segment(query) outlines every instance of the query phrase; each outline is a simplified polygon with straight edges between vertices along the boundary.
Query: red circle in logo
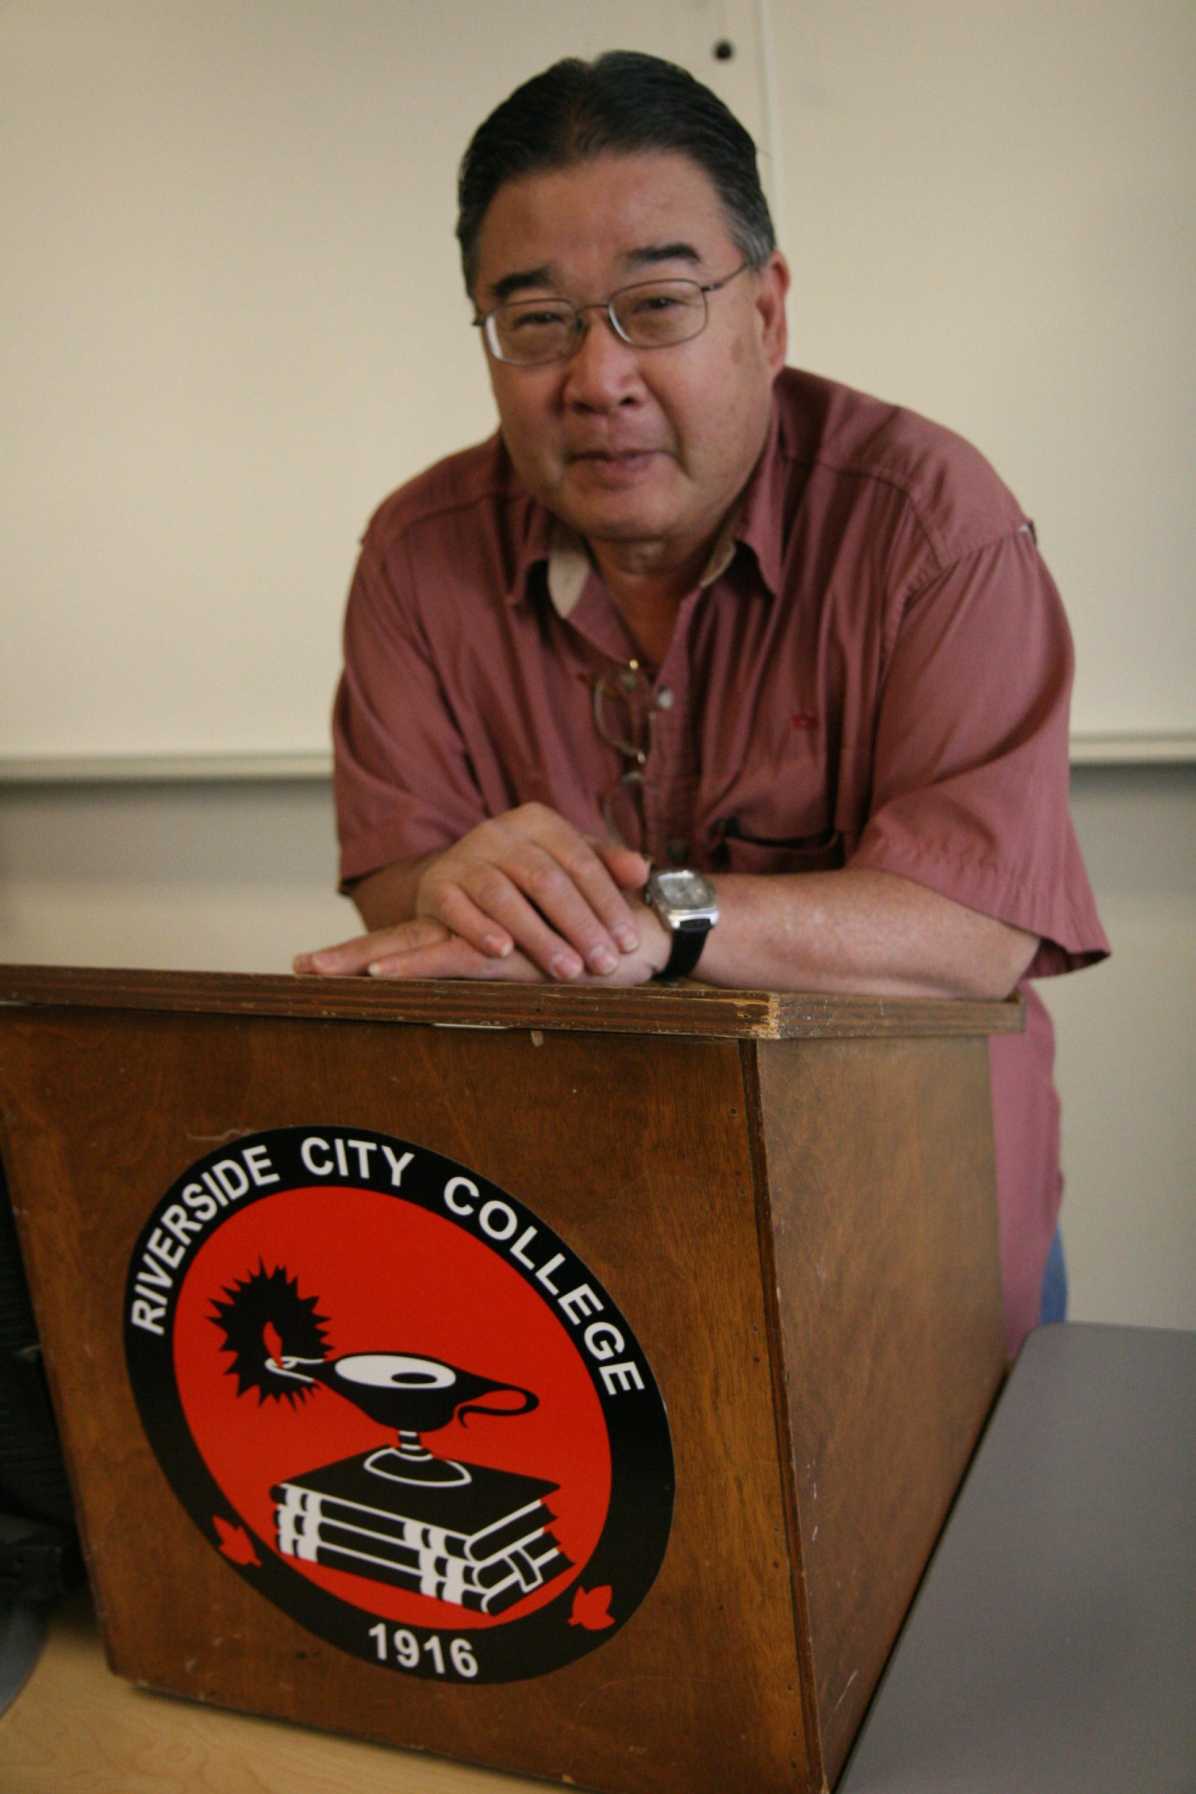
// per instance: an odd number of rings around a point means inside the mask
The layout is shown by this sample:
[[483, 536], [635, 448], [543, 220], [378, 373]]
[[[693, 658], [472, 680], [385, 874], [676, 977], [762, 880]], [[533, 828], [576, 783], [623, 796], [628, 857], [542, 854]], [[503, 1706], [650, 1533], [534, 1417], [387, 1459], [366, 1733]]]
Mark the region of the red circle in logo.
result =
[[[275, 1488], [296, 1487], [319, 1466], [365, 1458], [394, 1443], [395, 1431], [371, 1418], [347, 1395], [316, 1382], [257, 1379], [238, 1394], [237, 1366], [219, 1312], [262, 1277], [293, 1285], [292, 1300], [311, 1303], [322, 1320], [327, 1358], [386, 1354], [462, 1367], [505, 1389], [531, 1389], [538, 1401], [532, 1412], [503, 1411], [501, 1393], [492, 1394], [493, 1408], [454, 1418], [420, 1436], [433, 1458], [550, 1482], [552, 1529], [572, 1580], [591, 1555], [605, 1522], [610, 1490], [610, 1456], [604, 1419], [590, 1377], [565, 1324], [493, 1247], [416, 1204], [368, 1189], [326, 1184], [272, 1194], [230, 1217], [195, 1253], [179, 1296], [173, 1338], [175, 1378], [188, 1428], [212, 1476], [240, 1520], [278, 1552]], [[290, 1554], [290, 1566], [340, 1599], [395, 1621], [469, 1629], [493, 1626], [532, 1613], [568, 1585], [559, 1575], [494, 1615], [386, 1584], [368, 1575], [370, 1555], [365, 1551], [361, 1574]], [[443, 1507], [448, 1531], [455, 1485], [449, 1483]]]

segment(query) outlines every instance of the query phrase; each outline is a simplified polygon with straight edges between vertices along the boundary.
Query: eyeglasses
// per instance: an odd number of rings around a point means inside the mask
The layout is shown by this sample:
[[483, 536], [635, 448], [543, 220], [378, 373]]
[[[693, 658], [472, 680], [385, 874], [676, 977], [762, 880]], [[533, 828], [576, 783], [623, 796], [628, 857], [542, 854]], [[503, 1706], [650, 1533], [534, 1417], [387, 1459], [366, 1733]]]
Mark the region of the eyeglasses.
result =
[[751, 265], [746, 261], [723, 279], [705, 284], [687, 279], [667, 279], [638, 283], [618, 289], [605, 300], [579, 306], [564, 298], [546, 297], [505, 302], [473, 320], [474, 327], [482, 329], [489, 352], [498, 361], [519, 366], [533, 366], [570, 358], [577, 350], [589, 327], [585, 314], [595, 310], [604, 312], [611, 328], [621, 340], [638, 349], [668, 348], [692, 339], [704, 330], [709, 318], [708, 295], [721, 290]]
[[636, 844], [643, 836], [642, 792], [645, 769], [651, 749], [654, 710], [650, 703], [650, 685], [637, 661], [631, 661], [611, 679], [599, 675], [593, 681], [593, 719], [599, 738], [617, 750], [627, 763], [613, 787], [602, 797], [602, 817], [612, 837], [627, 846]]

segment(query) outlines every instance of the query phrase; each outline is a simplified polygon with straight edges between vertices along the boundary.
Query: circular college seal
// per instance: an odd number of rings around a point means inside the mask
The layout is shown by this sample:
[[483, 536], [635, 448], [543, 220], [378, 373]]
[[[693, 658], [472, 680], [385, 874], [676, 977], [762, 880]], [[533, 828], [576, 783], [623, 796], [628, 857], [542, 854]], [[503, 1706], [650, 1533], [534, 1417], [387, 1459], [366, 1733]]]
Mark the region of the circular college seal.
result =
[[627, 1319], [572, 1249], [520, 1203], [473, 1172], [417, 1145], [368, 1131], [315, 1126], [270, 1131], [232, 1141], [188, 1168], [157, 1205], [132, 1252], [126, 1289], [125, 1336], [129, 1376], [147, 1436], [174, 1490], [205, 1537], [248, 1582], [309, 1630], [366, 1661], [409, 1674], [458, 1682], [501, 1682], [544, 1674], [596, 1648], [629, 1619], [656, 1578], [673, 1514], [673, 1462], [663, 1402]]

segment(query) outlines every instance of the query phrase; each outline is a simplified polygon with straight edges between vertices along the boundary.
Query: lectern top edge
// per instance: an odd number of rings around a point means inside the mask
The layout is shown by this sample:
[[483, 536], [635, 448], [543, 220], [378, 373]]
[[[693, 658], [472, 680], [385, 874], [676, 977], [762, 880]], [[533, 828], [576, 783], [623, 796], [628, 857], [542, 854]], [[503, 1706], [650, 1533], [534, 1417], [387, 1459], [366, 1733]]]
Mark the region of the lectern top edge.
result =
[[727, 990], [694, 984], [617, 989], [448, 981], [396, 983], [358, 978], [325, 980], [288, 975], [60, 966], [0, 966], [0, 1004], [381, 1022], [467, 1027], [634, 1033], [740, 1039], [972, 1036], [1021, 1031], [1023, 1023], [1022, 1001], [941, 1000]]

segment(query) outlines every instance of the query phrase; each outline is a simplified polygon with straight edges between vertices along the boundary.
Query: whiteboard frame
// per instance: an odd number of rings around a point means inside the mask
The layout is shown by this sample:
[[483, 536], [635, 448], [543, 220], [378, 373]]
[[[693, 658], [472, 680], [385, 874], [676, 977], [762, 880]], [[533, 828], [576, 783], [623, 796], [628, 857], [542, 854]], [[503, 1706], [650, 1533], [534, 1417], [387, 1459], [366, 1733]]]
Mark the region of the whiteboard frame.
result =
[[[89, 784], [284, 783], [324, 780], [332, 776], [332, 754], [315, 752], [221, 753], [175, 754], [24, 756], [0, 757], [0, 787]], [[1085, 733], [1071, 736], [1069, 755], [1071, 765], [1170, 765], [1196, 762], [1196, 732], [1146, 733]]]

